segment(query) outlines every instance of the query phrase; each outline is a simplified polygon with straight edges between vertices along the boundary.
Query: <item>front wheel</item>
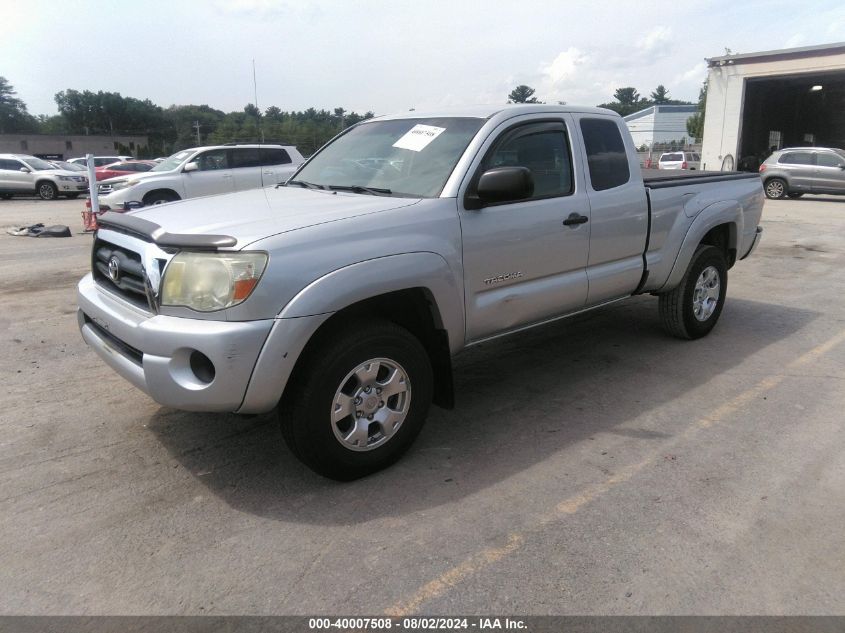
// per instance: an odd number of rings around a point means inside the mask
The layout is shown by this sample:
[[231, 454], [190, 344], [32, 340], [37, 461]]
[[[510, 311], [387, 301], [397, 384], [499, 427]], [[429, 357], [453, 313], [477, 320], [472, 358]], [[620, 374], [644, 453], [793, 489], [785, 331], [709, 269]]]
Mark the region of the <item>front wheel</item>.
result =
[[791, 192], [787, 194], [790, 199], [796, 199], [800, 198], [804, 195], [803, 192]]
[[177, 194], [165, 191], [155, 191], [146, 195], [143, 199], [144, 205], [150, 206], [163, 204], [180, 200]]
[[47, 181], [43, 181], [38, 184], [37, 188], [37, 192], [40, 198], [44, 200], [53, 200], [57, 198], [58, 194], [58, 190], [55, 184]]
[[726, 259], [724, 253], [714, 246], [700, 245], [695, 252], [686, 272], [677, 287], [670, 291], [659, 295], [659, 309], [661, 320], [666, 331], [673, 336], [684, 339], [696, 339], [705, 336], [712, 330], [719, 318], [724, 304], [728, 280]]
[[432, 398], [432, 370], [427, 353], [417, 338], [403, 328], [389, 321], [370, 320], [353, 322], [336, 327], [310, 347], [297, 367], [280, 406], [280, 419], [283, 436], [291, 451], [316, 473], [337, 480], [352, 480], [385, 468], [396, 461], [411, 445], [423, 426]]
[[64, 194], [67, 199], [71, 200], [76, 199], [78, 198], [80, 194], [78, 193], [67, 193], [69, 194]]

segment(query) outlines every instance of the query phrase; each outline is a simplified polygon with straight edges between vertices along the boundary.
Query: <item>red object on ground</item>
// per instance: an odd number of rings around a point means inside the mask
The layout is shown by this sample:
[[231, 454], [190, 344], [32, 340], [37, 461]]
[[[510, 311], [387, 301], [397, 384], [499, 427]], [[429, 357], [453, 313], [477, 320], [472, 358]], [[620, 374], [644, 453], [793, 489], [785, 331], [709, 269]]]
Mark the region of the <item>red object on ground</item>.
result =
[[93, 212], [90, 198], [87, 198], [85, 204], [85, 209], [82, 213], [83, 225], [83, 232], [92, 232], [98, 230], [97, 215]]

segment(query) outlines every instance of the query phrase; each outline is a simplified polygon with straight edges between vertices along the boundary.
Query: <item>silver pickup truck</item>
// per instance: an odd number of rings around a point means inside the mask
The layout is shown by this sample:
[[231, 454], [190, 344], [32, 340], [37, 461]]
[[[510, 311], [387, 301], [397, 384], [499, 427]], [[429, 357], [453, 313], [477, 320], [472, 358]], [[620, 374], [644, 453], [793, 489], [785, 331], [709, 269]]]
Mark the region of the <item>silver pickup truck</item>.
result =
[[729, 268], [752, 253], [759, 241], [763, 194], [758, 174], [696, 172], [643, 178], [631, 138], [621, 117], [603, 109], [540, 105], [517, 105], [379, 117], [348, 128], [309, 159], [283, 186], [172, 203], [137, 212], [104, 214], [92, 248], [92, 271], [78, 285], [79, 323], [84, 340], [116, 371], [161, 404], [185, 410], [251, 413], [279, 410], [283, 435], [293, 452], [315, 471], [335, 479], [353, 479], [387, 466], [407, 450], [423, 426], [430, 404], [453, 407], [451, 357], [467, 346], [639, 294], [656, 294], [660, 318], [670, 334], [691, 340], [706, 335], [716, 324], [725, 300]]

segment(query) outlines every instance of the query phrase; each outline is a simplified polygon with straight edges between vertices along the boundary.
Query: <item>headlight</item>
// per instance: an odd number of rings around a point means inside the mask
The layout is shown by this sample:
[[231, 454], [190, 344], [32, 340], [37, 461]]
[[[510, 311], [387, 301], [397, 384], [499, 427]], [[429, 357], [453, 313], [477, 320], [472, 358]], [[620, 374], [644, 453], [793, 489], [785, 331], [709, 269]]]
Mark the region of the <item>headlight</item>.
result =
[[58, 180], [63, 181], [75, 181], [75, 178], [71, 176], [66, 176], [61, 175], [57, 176]]
[[120, 180], [113, 183], [110, 183], [113, 191], [120, 190], [137, 184], [138, 180]]
[[165, 271], [161, 294], [161, 306], [184, 306], [197, 311], [206, 312], [220, 310], [239, 304], [248, 298], [261, 278], [268, 260], [267, 254], [258, 252], [207, 253], [196, 252], [181, 252], [170, 261]]

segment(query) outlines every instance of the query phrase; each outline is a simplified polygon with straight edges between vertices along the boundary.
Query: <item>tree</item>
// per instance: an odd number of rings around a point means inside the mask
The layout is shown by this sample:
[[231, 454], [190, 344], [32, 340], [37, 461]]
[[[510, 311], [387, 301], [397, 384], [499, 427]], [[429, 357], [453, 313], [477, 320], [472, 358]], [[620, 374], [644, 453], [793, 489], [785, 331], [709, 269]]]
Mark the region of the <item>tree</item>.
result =
[[614, 96], [617, 102], [625, 106], [630, 106], [640, 102], [640, 96], [635, 87], [624, 87], [616, 89]]
[[519, 85], [511, 91], [511, 92], [508, 96], [508, 103], [543, 103], [534, 98], [535, 89], [532, 88], [526, 85]]
[[655, 105], [669, 104], [671, 101], [669, 97], [668, 90], [661, 83], [650, 95], [651, 99]]
[[19, 132], [27, 132], [37, 130], [37, 122], [35, 118], [28, 113], [26, 105], [23, 101], [16, 97], [16, 92], [12, 86], [5, 77], [0, 76], [0, 133]]
[[707, 82], [705, 81], [700, 89], [698, 105], [698, 111], [687, 120], [686, 125], [687, 131], [691, 138], [699, 140], [703, 139], [703, 132], [705, 116], [707, 89]]

